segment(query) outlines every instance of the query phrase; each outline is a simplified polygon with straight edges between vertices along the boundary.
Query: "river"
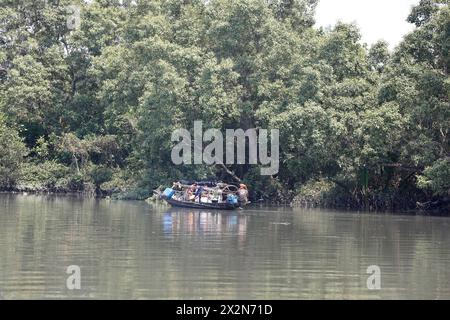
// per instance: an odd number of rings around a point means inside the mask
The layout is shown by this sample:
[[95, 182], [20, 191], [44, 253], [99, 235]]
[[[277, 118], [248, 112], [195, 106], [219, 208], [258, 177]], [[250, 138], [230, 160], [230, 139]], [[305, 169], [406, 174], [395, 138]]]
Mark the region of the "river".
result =
[[[166, 206], [136, 201], [115, 201], [74, 197], [0, 194], [0, 298], [7, 299], [348, 299], [450, 299], [450, 218], [414, 215], [355, 213], [324, 210], [258, 207], [235, 212], [219, 212], [170, 208]], [[78, 266], [80, 289], [71, 290], [67, 285], [68, 266]], [[369, 266], [377, 266], [380, 272], [375, 274], [380, 288], [368, 288], [367, 279], [374, 275], [366, 273]]]

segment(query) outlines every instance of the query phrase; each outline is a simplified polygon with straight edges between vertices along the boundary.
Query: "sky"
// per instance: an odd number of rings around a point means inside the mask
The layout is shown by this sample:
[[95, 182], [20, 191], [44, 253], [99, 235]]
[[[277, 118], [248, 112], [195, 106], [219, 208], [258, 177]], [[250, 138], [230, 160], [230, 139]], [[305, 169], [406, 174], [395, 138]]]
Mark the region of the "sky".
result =
[[382, 39], [387, 41], [392, 49], [402, 41], [403, 36], [414, 29], [414, 25], [405, 21], [411, 10], [411, 7], [418, 4], [420, 0], [320, 0], [316, 10], [316, 27], [322, 26], [326, 27], [335, 25], [339, 21], [350, 23], [355, 22], [360, 28], [362, 36], [362, 41], [370, 45]]

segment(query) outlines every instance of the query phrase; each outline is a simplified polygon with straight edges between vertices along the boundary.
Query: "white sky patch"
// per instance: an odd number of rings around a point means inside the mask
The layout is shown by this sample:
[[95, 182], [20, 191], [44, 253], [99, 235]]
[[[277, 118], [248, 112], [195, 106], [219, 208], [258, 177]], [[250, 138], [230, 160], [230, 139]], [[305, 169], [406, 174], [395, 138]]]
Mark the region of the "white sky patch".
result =
[[371, 45], [381, 39], [386, 40], [392, 49], [400, 43], [404, 35], [405, 35], [414, 29], [414, 25], [407, 22], [406, 20], [413, 6], [418, 4], [420, 0], [319, 0], [316, 12], [316, 27], [326, 27], [333, 26], [339, 21], [347, 23], [355, 23], [359, 26], [362, 36], [362, 42]]

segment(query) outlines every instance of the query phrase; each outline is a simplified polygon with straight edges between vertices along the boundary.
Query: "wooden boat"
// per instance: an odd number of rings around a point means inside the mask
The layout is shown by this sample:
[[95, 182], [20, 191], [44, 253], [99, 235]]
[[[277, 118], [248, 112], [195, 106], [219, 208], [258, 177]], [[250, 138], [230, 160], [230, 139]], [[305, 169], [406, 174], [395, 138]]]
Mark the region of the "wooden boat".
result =
[[203, 209], [226, 210], [232, 210], [240, 208], [239, 204], [232, 204], [224, 202], [225, 203], [202, 203], [190, 201], [185, 201], [172, 199], [167, 197], [161, 194], [161, 198], [164, 200], [169, 204], [174, 207], [188, 208]]
[[[172, 188], [166, 188], [163, 193], [159, 190], [155, 190], [154, 193], [173, 207], [201, 209], [226, 210], [232, 210], [243, 207], [249, 202], [241, 203], [237, 194], [238, 189], [236, 186], [222, 183], [202, 182], [195, 182], [189, 186], [187, 183], [176, 182]], [[194, 196], [191, 192], [189, 197], [185, 197], [193, 186], [201, 188], [199, 196]], [[207, 194], [204, 201], [202, 194]], [[199, 198], [203, 201], [193, 201], [194, 199], [199, 200]], [[186, 198], [192, 199], [188, 201]]]

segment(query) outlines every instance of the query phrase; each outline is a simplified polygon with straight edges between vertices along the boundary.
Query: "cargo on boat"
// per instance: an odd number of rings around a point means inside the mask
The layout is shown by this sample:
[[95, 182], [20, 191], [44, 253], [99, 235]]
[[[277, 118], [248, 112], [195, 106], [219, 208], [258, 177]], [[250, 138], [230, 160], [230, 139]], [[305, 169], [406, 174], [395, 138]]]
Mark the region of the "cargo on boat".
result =
[[247, 186], [243, 184], [237, 186], [225, 183], [207, 182], [199, 182], [187, 183], [184, 181], [179, 182], [175, 182], [171, 188], [166, 188], [163, 192], [159, 194], [161, 199], [165, 200], [169, 204], [175, 207], [215, 209], [222, 210], [231, 210], [244, 207], [245, 205], [249, 203]]

